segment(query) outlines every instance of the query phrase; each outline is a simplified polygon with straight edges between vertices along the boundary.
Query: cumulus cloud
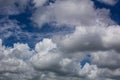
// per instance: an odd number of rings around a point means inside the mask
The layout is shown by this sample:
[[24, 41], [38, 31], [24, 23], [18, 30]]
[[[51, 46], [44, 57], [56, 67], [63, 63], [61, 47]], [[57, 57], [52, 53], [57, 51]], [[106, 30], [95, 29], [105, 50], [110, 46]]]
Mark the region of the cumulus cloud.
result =
[[96, 22], [100, 21], [107, 24], [109, 24], [107, 23], [111, 24], [115, 23], [109, 18], [110, 13], [109, 15], [109, 10], [105, 9], [95, 9], [94, 3], [90, 0], [58, 0], [60, 1], [55, 1], [55, 3], [51, 3], [50, 5], [38, 7], [38, 8], [33, 15], [32, 20], [39, 25], [40, 28], [44, 23], [55, 22], [58, 24], [65, 24], [74, 26], [83, 25], [92, 25]]
[[90, 27], [91, 26], [87, 27], [81, 26], [77, 27], [74, 33], [69, 35], [67, 35], [63, 37], [54, 38], [56, 39], [55, 42], [57, 42], [59, 46], [61, 49], [69, 52], [80, 51], [92, 51], [105, 50], [109, 50], [113, 49], [117, 51], [119, 51], [119, 46], [120, 46], [119, 42], [119, 38], [118, 36], [120, 35], [119, 31], [120, 32], [119, 26], [113, 26], [105, 27], [100, 25], [97, 25]]
[[[83, 76], [83, 75], [88, 79], [94, 80], [92, 79], [99, 80], [103, 79], [106, 80], [119, 80], [119, 78], [120, 78], [118, 73], [120, 72], [119, 69], [120, 66], [119, 61], [120, 57], [119, 46], [119, 38], [118, 36], [120, 35], [119, 32], [119, 26], [115, 25], [111, 26], [107, 26], [100, 24], [102, 25], [97, 24], [99, 25], [91, 26], [82, 26], [76, 27], [76, 29], [74, 33], [65, 36], [55, 37], [54, 40], [57, 44], [58, 48], [62, 51], [67, 54], [78, 55], [75, 53], [82, 52], [83, 54], [90, 53], [91, 59], [91, 63], [92, 65], [87, 64], [80, 70], [80, 76]], [[81, 55], [82, 57], [84, 56], [82, 55]]]
[[[94, 6], [92, 2], [89, 0], [73, 0], [75, 1], [71, 0], [66, 0], [64, 1], [57, 1], [53, 4], [50, 5], [50, 9], [54, 11], [51, 12], [55, 18], [55, 21], [62, 24], [63, 22], [63, 24], [67, 24], [69, 23], [73, 25], [82, 24], [89, 24], [93, 22], [89, 19], [94, 18], [95, 18], [95, 16], [96, 14], [92, 12], [95, 12], [93, 6]], [[89, 13], [91, 14], [88, 14]]]
[[[27, 45], [21, 44], [22, 45], [17, 45], [17, 44], [13, 47], [15, 48], [7, 48], [3, 46], [2, 47], [2, 42], [1, 40], [0, 51], [0, 58], [1, 56], [0, 63], [0, 68], [1, 66], [0, 71], [0, 79], [6, 80], [9, 79], [15, 80], [16, 79], [20, 80], [23, 79], [23, 80], [27, 77], [25, 76], [30, 76], [27, 78], [31, 78], [30, 77], [32, 74], [31, 75], [32, 69], [29, 65], [28, 67], [28, 63], [25, 62], [23, 56], [24, 55], [28, 54], [26, 53], [25, 52], [27, 50]], [[21, 49], [17, 50], [18, 46], [19, 48], [22, 47]], [[26, 54], [20, 54], [24, 52], [25, 53]], [[31, 55], [30, 52], [29, 54]], [[16, 49], [16, 53], [15, 51]]]
[[120, 0], [97, 0], [100, 1], [102, 3], [104, 3], [110, 5], [114, 5]]
[[120, 77], [119, 72], [120, 74], [119, 69], [118, 67], [116, 70], [113, 70], [105, 68], [99, 68], [95, 65], [92, 65], [86, 64], [82, 70], [80, 72], [81, 74], [87, 77], [87, 79], [95, 80], [93, 79], [98, 80], [102, 80], [100, 79], [107, 80], [119, 80], [119, 75]]
[[[43, 41], [37, 44], [35, 50], [30, 50], [30, 49], [27, 44], [19, 44], [21, 43], [14, 44], [14, 46], [13, 48], [9, 48], [2, 46], [2, 41], [0, 40], [0, 58], [0, 74], [0, 79], [7, 80], [7, 79], [16, 80], [16, 79], [20, 80], [24, 80], [35, 79], [40, 80], [38, 79], [42, 78], [37, 76], [42, 76], [43, 74], [47, 75], [47, 74], [43, 72], [47, 72], [45, 71], [49, 72], [47, 73], [52, 72], [57, 75], [62, 76], [66, 75], [71, 76], [79, 76], [79, 74], [78, 74], [81, 67], [80, 68], [79, 62], [75, 62], [74, 60], [67, 58], [64, 56], [63, 56], [62, 52], [57, 52], [60, 51], [54, 48], [56, 48], [54, 43], [50, 40], [52, 39], [44, 39]], [[44, 48], [41, 46], [45, 46], [44, 50], [42, 52], [41, 48]], [[57, 78], [56, 80], [58, 80]]]
[[[72, 80], [81, 78], [82, 79], [89, 79], [93, 80], [93, 79], [97, 80], [101, 80], [102, 79], [107, 80], [107, 78], [112, 79], [112, 78], [117, 80], [118, 77], [119, 79], [119, 62], [118, 62], [120, 58], [119, 57], [119, 53], [113, 51], [97, 52], [92, 52], [91, 54], [92, 60], [92, 65], [91, 65], [88, 63], [87, 62], [83, 67], [83, 69], [80, 64], [80, 60], [79, 58], [77, 59], [75, 55], [76, 55], [76, 53], [72, 53], [72, 56], [75, 58], [70, 58], [70, 55], [67, 53], [60, 51], [57, 47], [55, 43], [50, 39], [44, 39], [44, 40], [36, 44], [36, 46], [34, 50], [31, 50], [28, 46], [27, 44], [19, 44], [21, 43], [14, 44], [14, 46], [13, 48], [9, 48], [2, 46], [2, 41], [0, 41], [0, 64], [0, 79], [6, 80], [8, 79], [17, 80], [15, 79], [21, 80], [25, 80], [34, 79], [38, 80], [41, 79], [45, 80], [52, 79], [58, 80], [62, 78], [70, 79], [69, 78], [70, 76]], [[79, 53], [81, 54], [85, 53], [83, 52]], [[101, 75], [104, 74], [107, 73], [107, 75]], [[42, 49], [43, 47], [44, 45], [44, 49]], [[105, 59], [109, 59], [109, 61], [107, 60]], [[83, 57], [82, 54], [81, 56]], [[111, 72], [114, 71], [113, 73]], [[81, 59], [82, 61], [82, 58]]]
[[[120, 58], [120, 26], [114, 23], [109, 16], [110, 14], [109, 10], [102, 8], [104, 9], [96, 9], [92, 0], [57, 0], [53, 3], [48, 4], [44, 5], [47, 1], [48, 0], [33, 0], [33, 3], [35, 3], [36, 10], [31, 19], [35, 22], [41, 27], [41, 24], [54, 22], [56, 24], [64, 24], [68, 26], [75, 26], [75, 28], [74, 32], [69, 34], [60, 36], [58, 35], [48, 39], [46, 38], [36, 44], [34, 49], [31, 49], [28, 45], [28, 44], [19, 43], [15, 43], [12, 47], [6, 47], [2, 44], [2, 40], [0, 40], [0, 80], [65, 80], [81, 80], [119, 80], [120, 78], [120, 66], [119, 62]], [[15, 9], [14, 7], [19, 4], [19, 5], [23, 6], [23, 3], [26, 4], [26, 0], [25, 1], [25, 2], [13, 0], [13, 2], [6, 1], [9, 2], [1, 6], [1, 8], [5, 7], [14, 9], [16, 13], [16, 9], [19, 10], [19, 6]], [[8, 21], [8, 25], [2, 25], [1, 31], [1, 35], [6, 29], [6, 33], [10, 29], [17, 28], [17, 30], [19, 30], [19, 29], [18, 25], [14, 22]], [[85, 56], [89, 56], [89, 62], [83, 60], [87, 57]], [[20, 33], [24, 33], [21, 30], [20, 31], [16, 31], [16, 34]], [[35, 34], [28, 34], [28, 36], [33, 35], [37, 35]], [[8, 11], [7, 14], [13, 14]], [[12, 27], [8, 27], [9, 24], [13, 26]], [[82, 62], [86, 63], [83, 65], [80, 63]], [[21, 6], [20, 9], [24, 10]], [[2, 4], [5, 1], [1, 1]]]

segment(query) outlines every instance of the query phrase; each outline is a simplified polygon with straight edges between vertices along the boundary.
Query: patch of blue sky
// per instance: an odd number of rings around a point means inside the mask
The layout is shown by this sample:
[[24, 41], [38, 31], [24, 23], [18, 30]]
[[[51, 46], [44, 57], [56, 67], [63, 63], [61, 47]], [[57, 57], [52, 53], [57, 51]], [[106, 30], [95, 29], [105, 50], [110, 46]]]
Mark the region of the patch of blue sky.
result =
[[120, 8], [119, 10], [120, 4], [120, 0], [117, 2], [118, 3], [113, 6], [106, 4], [98, 2], [100, 1], [94, 0], [93, 0], [96, 8], [104, 8], [109, 9], [111, 14], [110, 15], [111, 19], [115, 21], [116, 23], [120, 25]]
[[86, 56], [80, 63], [81, 67], [83, 68], [86, 63], [91, 64], [91, 55], [86, 55]]

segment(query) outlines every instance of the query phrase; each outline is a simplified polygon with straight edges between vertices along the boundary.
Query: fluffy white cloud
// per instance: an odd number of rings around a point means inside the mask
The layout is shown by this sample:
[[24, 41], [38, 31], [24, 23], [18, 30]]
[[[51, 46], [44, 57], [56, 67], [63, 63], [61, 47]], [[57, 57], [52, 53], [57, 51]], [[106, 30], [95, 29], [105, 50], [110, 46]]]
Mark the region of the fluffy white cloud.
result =
[[67, 35], [61, 38], [62, 37], [58, 37], [58, 40], [57, 37], [55, 41], [59, 44], [57, 45], [63, 50], [71, 52], [82, 51], [91, 51], [104, 50], [108, 50], [113, 49], [117, 51], [119, 51], [120, 41], [119, 43], [120, 27], [118, 26], [109, 26], [107, 27], [99, 25], [97, 25], [90, 27], [91, 26], [86, 27], [82, 26], [77, 27], [74, 33], [69, 35]]
[[[30, 49], [27, 44], [19, 44], [21, 43], [14, 44], [14, 47], [12, 48], [7, 48], [3, 46], [2, 45], [2, 41], [0, 41], [0, 64], [0, 79], [4, 79], [5, 80], [9, 79], [16, 80], [16, 79], [20, 80], [37, 79], [37, 80], [42, 79], [49, 80], [47, 79], [58, 80], [63, 78], [70, 79], [67, 77], [73, 77], [72, 80], [81, 78], [85, 79], [89, 79], [94, 80], [92, 79], [98, 80], [105, 79], [103, 80], [111, 79], [115, 79], [119, 78], [119, 62], [118, 62], [120, 58], [119, 57], [119, 53], [113, 51], [99, 52], [95, 52], [91, 53], [92, 61], [92, 65], [91, 65], [87, 63], [82, 68], [80, 64], [80, 59], [75, 56], [77, 54], [75, 53], [70, 54], [72, 55], [68, 55], [68, 53], [60, 51], [55, 44], [56, 43], [53, 43], [51, 39], [44, 39], [44, 40], [36, 44], [35, 50], [30, 50]], [[87, 54], [83, 52], [82, 52], [79, 54]], [[82, 57], [84, 56], [82, 55], [78, 55]], [[110, 67], [113, 66], [114, 68], [114, 69]], [[107, 75], [102, 75], [102, 74], [106, 74]], [[81, 58], [81, 60], [83, 59], [85, 58]], [[48, 74], [49, 73], [51, 74]]]
[[99, 1], [106, 4], [110, 5], [114, 5], [120, 0], [97, 0]]
[[[47, 70], [49, 72], [51, 71], [55, 73], [63, 76], [63, 74], [67, 74], [76, 75], [77, 70], [75, 70], [78, 68], [80, 68], [80, 66], [74, 62], [70, 59], [68, 59], [61, 56], [63, 55], [59, 53], [61, 52], [56, 51], [55, 46], [55, 44], [50, 40], [52, 39], [44, 39], [43, 41], [37, 44], [36, 45], [36, 49], [34, 51], [29, 48], [27, 44], [19, 44], [21, 43], [14, 44], [14, 47], [12, 48], [7, 48], [3, 46], [2, 45], [2, 41], [0, 40], [0, 58], [0, 74], [0, 79], [4, 79], [5, 80], [9, 79], [16, 80], [16, 79], [21, 80], [25, 80], [37, 78], [37, 76], [42, 76], [43, 72]], [[42, 49], [44, 45], [44, 49], [42, 51]], [[40, 79], [39, 77], [38, 80]], [[45, 75], [47, 75], [46, 73]], [[76, 69], [75, 68], [76, 66]]]
[[59, 61], [61, 58], [61, 56], [59, 54], [51, 52], [47, 52], [47, 53], [42, 54], [44, 53], [39, 53], [35, 55], [31, 58], [31, 62], [36, 69], [41, 70], [51, 70], [57, 68], [57, 65]]
[[53, 43], [51, 39], [44, 39], [43, 41], [36, 44], [35, 49], [39, 54], [41, 51], [41, 54], [49, 51], [50, 50], [54, 48], [56, 48], [56, 44]]
[[[45, 69], [46, 67], [47, 71], [49, 71], [56, 72], [54, 73], [61, 75], [61, 73], [64, 78], [63, 74], [69, 76], [76, 76], [76, 79], [81, 78], [93, 80], [118, 80], [119, 78], [119, 62], [118, 64], [120, 54], [119, 53], [120, 47], [119, 49], [120, 44], [119, 42], [120, 28], [111, 20], [109, 16], [110, 14], [109, 10], [102, 8], [104, 9], [95, 9], [94, 6], [93, 2], [90, 0], [58, 0], [60, 1], [55, 1], [55, 3], [51, 3], [50, 5], [39, 7], [34, 14], [32, 18], [39, 26], [40, 28], [42, 24], [43, 24], [47, 22], [55, 22], [58, 24], [65, 24], [75, 26], [75, 30], [73, 33], [63, 36], [58, 36], [53, 38], [53, 40], [56, 44], [57, 45], [53, 48], [55, 49], [49, 50], [48, 46], [46, 46], [47, 52], [43, 52], [40, 48], [36, 48], [39, 53], [39, 49], [41, 52], [36, 55], [30, 60], [34, 61], [32, 63], [37, 70]], [[82, 69], [80, 63], [88, 53], [91, 57], [91, 64], [87, 63], [83, 67]], [[45, 73], [42, 79], [48, 79], [48, 77], [44, 77], [47, 75]], [[38, 46], [44, 46], [41, 42]], [[54, 77], [53, 79], [58, 80], [60, 79]], [[44, 42], [48, 42], [47, 40]], [[49, 45], [51, 45], [50, 42]], [[44, 59], [47, 58], [46, 60]]]
[[56, 46], [52, 41], [51, 39], [45, 39], [41, 42], [37, 43], [35, 47], [35, 52], [36, 50], [37, 54], [33, 56], [30, 60], [34, 67], [41, 70], [44, 69], [52, 69], [54, 66], [54, 68], [58, 66], [57, 65], [60, 59], [61, 59], [61, 55], [59, 54], [55, 51], [53, 50], [57, 47]]
[[96, 65], [90, 65], [87, 63], [86, 63], [79, 73], [81, 76], [85, 76], [87, 79], [91, 79], [92, 80], [98, 78], [97, 76], [98, 74], [97, 75], [98, 69]]
[[[15, 47], [13, 48], [7, 48], [1, 45], [0, 46], [1, 46], [0, 49], [0, 79], [6, 80], [8, 79], [17, 80], [15, 79], [21, 80], [22, 78], [22, 80], [31, 78], [30, 76], [34, 75], [30, 73], [34, 72], [33, 71], [33, 68], [29, 66], [27, 62], [24, 61], [24, 55], [28, 54], [32, 54], [31, 53], [30, 50], [28, 50], [30, 53], [27, 53], [27, 50], [24, 50], [27, 49], [27, 45], [21, 44], [19, 45], [15, 45]], [[20, 49], [16, 50], [16, 53], [15, 50], [16, 49], [18, 48]], [[20, 50], [21, 45], [22, 47]], [[27, 76], [29, 77], [26, 77]]]
[[81, 71], [80, 70], [80, 74], [86, 76], [87, 79], [94, 80], [102, 80], [100, 79], [107, 80], [119, 80], [120, 76], [119, 73], [120, 73], [119, 69], [120, 70], [118, 67], [116, 70], [113, 70], [105, 68], [99, 68], [95, 65], [93, 65], [85, 64], [85, 65]]
[[[45, 51], [44, 50], [42, 51], [39, 50], [41, 50], [43, 44], [43, 46], [45, 45], [49, 45], [50, 44], [54, 46], [54, 43], [50, 42], [52, 41], [48, 39], [44, 39], [46, 40], [43, 40], [43, 42], [37, 43], [40, 44], [41, 48], [40, 47], [38, 51], [38, 48], [36, 53], [28, 49], [30, 48], [25, 44], [16, 44], [15, 43], [14, 48], [8, 48], [2, 47], [2, 44], [0, 49], [2, 53], [0, 53], [0, 67], [1, 65], [0, 71], [1, 75], [1, 79], [13, 79], [11, 80], [19, 79], [17, 80], [21, 79], [24, 80], [31, 79], [37, 76], [43, 75], [39, 74], [43, 71], [43, 72], [47, 70], [48, 72], [51, 71], [63, 76], [62, 74], [71, 75], [78, 75], [78, 72], [80, 69], [79, 63], [77, 63], [73, 61], [70, 59], [62, 57], [62, 55], [60, 53], [53, 50], [51, 50], [55, 48], [53, 47], [54, 48], [49, 47], [49, 51], [47, 47], [49, 46], [44, 47], [46, 49], [46, 54]], [[30, 53], [34, 54], [30, 57], [32, 58], [26, 58], [28, 60], [26, 60], [23, 58], [27, 55], [28, 56], [32, 54]], [[29, 64], [29, 59], [30, 59], [30, 63]], [[37, 46], [39, 45], [35, 45]], [[43, 54], [44, 52], [45, 54]], [[31, 63], [32, 61], [32, 65]], [[14, 74], [15, 73], [17, 74]]]
[[60, 0], [58, 2], [58, 0], [54, 2], [56, 3], [51, 3], [51, 4], [46, 6], [42, 6], [37, 9], [33, 15], [32, 20], [39, 25], [40, 28], [44, 23], [55, 22], [58, 24], [65, 24], [74, 26], [85, 25], [92, 25], [96, 23], [94, 22], [98, 22], [100, 21], [106, 24], [113, 24], [113, 22], [109, 17], [109, 10], [105, 9], [95, 9], [94, 7], [94, 3], [90, 0]]
[[30, 58], [33, 54], [34, 51], [30, 51], [30, 49], [27, 44], [23, 44], [17, 43], [18, 44], [14, 44], [14, 48], [12, 48], [12, 53], [8, 55], [11, 56], [9, 57], [20, 59], [26, 60]]
[[[60, 37], [58, 36], [52, 39], [44, 39], [36, 44], [34, 49], [31, 50], [29, 46], [27, 44], [19, 43], [15, 43], [13, 47], [6, 47], [2, 45], [2, 41], [0, 39], [0, 80], [65, 80], [80, 80], [80, 78], [84, 80], [119, 80], [120, 78], [120, 65], [118, 61], [120, 60], [120, 37], [119, 39], [120, 33], [120, 26], [114, 25], [114, 21], [111, 20], [109, 16], [109, 10], [105, 9], [96, 9], [95, 10], [94, 5], [92, 0], [58, 0], [48, 5], [43, 4], [47, 1], [45, 0], [34, 0], [35, 6], [37, 8], [34, 14], [33, 15], [32, 19], [41, 27], [41, 25], [47, 22], [55, 22], [58, 24], [63, 24], [75, 26], [75, 30], [73, 33]], [[26, 6], [26, 0], [24, 1], [17, 1], [13, 0], [13, 2], [6, 1], [8, 2], [3, 5], [2, 4], [5, 1], [1, 1], [1, 8], [0, 9], [2, 9], [8, 5], [7, 9], [14, 9], [15, 11], [20, 9], [24, 10], [23, 7], [13, 8], [15, 7], [14, 3], [18, 2], [17, 3], [22, 6], [25, 4]], [[90, 57], [90, 63], [84, 63], [86, 64], [82, 66], [80, 62], [84, 61], [84, 60], [87, 55], [91, 56]], [[7, 25], [3, 28], [1, 28], [1, 32], [6, 30], [9, 29], [8, 25]], [[8, 11], [7, 14], [14, 14], [12, 13]], [[13, 27], [18, 25], [14, 25], [12, 22]]]
[[92, 4], [94, 3], [89, 0], [73, 0], [75, 1], [71, 0], [67, 1], [69, 0], [63, 0], [61, 1], [57, 1], [53, 4], [50, 5], [50, 10], [54, 10], [52, 11], [51, 12], [53, 17], [55, 17], [55, 18], [54, 20], [59, 23], [64, 24], [76, 25], [85, 24], [83, 25], [87, 24], [91, 24], [93, 23], [91, 19], [92, 18], [96, 19], [95, 18], [96, 13], [94, 13], [95, 11], [93, 7], [94, 5]]
[[41, 42], [37, 43], [35, 49], [37, 53], [30, 59], [30, 61], [34, 68], [38, 70], [44, 70], [42, 71], [46, 70], [56, 72], [56, 73], [61, 75], [65, 74], [66, 75], [71, 75], [69, 74], [74, 75], [78, 75], [78, 72], [80, 69], [81, 68], [79, 62], [75, 62], [73, 59], [65, 58], [69, 56], [65, 56], [62, 52], [59, 51], [55, 45], [55, 43], [53, 43], [51, 39], [45, 39]]

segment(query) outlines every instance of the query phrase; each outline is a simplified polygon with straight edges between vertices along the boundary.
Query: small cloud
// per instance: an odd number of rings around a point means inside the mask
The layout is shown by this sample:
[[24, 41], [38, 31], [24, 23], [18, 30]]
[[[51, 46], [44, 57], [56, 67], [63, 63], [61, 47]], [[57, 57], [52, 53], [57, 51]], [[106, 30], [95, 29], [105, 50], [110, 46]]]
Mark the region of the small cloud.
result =
[[119, 0], [98, 0], [99, 2], [104, 3], [109, 5], [113, 5], [112, 6], [116, 4]]

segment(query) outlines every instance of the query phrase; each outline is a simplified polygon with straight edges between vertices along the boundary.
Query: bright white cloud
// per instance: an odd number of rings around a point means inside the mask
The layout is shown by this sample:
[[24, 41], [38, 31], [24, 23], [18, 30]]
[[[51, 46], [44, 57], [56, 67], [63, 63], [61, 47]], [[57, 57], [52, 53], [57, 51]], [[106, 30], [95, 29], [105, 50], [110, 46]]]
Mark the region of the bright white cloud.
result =
[[40, 42], [36, 44], [35, 49], [37, 52], [42, 52], [40, 53], [47, 52], [52, 49], [55, 48], [56, 48], [56, 44], [53, 43], [51, 39], [44, 39], [43, 42]]
[[[60, 54], [54, 53], [53, 52], [47, 52], [47, 53], [44, 53], [44, 52], [43, 53], [39, 53], [35, 55], [31, 58], [31, 62], [36, 69], [38, 69], [38, 70], [52, 70], [52, 69], [55, 69], [57, 67], [57, 64], [58, 64], [59, 60], [61, 59], [61, 55]], [[44, 53], [44, 54], [43, 53]]]

